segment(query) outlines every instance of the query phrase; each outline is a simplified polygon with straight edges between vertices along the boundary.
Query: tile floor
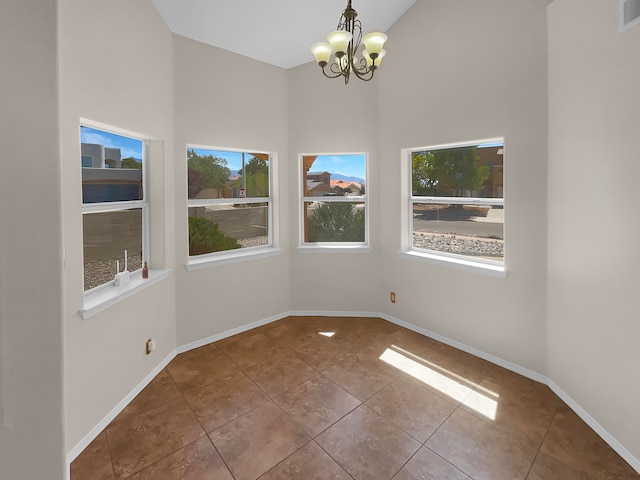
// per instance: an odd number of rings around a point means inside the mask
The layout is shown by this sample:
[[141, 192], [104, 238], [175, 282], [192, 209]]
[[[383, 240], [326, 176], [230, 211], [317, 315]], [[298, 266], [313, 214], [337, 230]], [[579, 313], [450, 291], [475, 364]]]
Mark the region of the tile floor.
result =
[[71, 480], [215, 480], [348, 479], [499, 480], [587, 480], [640, 479], [639, 475], [545, 386], [423, 336], [377, 318], [291, 317], [177, 356], [84, 451], [71, 465]]

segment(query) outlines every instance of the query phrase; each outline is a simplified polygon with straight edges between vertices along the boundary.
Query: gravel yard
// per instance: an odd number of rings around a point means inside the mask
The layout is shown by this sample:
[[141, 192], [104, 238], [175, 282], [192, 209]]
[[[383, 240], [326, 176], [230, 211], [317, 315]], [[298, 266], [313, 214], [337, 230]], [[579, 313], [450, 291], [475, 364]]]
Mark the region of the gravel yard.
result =
[[504, 242], [501, 240], [483, 239], [472, 237], [441, 234], [430, 234], [418, 232], [414, 232], [413, 237], [413, 245], [414, 247], [456, 254], [480, 257], [504, 258]]
[[[113, 281], [116, 273], [116, 261], [112, 259], [108, 260], [86, 262], [84, 266], [84, 289], [85, 291], [111, 281]], [[142, 257], [139, 255], [134, 255], [128, 254], [128, 271], [134, 271], [142, 268]], [[124, 259], [120, 259], [120, 267], [122, 271], [124, 267]]]

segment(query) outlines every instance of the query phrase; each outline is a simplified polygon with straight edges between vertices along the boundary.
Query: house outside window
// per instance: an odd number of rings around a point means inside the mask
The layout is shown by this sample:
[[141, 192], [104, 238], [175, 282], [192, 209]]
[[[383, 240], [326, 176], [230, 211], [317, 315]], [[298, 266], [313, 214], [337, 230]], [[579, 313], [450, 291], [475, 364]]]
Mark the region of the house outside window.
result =
[[194, 146], [187, 149], [189, 260], [215, 260], [225, 255], [236, 253], [240, 255], [252, 252], [256, 253], [273, 247], [272, 154], [264, 152], [225, 150]]
[[81, 151], [82, 187], [84, 292], [92, 291], [114, 284], [116, 274], [123, 271], [134, 272], [141, 270], [148, 253], [148, 203], [145, 193], [144, 145], [142, 139], [81, 125], [80, 131]]
[[409, 151], [410, 191], [409, 214], [410, 251], [432, 255], [444, 259], [460, 259], [482, 265], [504, 269], [504, 141], [500, 138], [474, 142], [414, 149]]
[[366, 181], [366, 154], [310, 155], [301, 155], [301, 188], [302, 192], [301, 219], [301, 246], [326, 247], [344, 246], [355, 247], [366, 247], [368, 243], [368, 235]]

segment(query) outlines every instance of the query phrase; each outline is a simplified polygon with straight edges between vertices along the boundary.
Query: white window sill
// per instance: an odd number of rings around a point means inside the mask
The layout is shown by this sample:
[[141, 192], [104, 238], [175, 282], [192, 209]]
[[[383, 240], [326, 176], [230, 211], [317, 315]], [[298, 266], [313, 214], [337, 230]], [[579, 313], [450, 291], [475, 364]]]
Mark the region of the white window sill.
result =
[[237, 249], [224, 252], [219, 252], [211, 254], [192, 257], [189, 257], [188, 263], [184, 266], [190, 271], [214, 266], [234, 263], [281, 255], [284, 250], [271, 247], [262, 248], [241, 249]]
[[334, 245], [327, 244], [323, 245], [306, 245], [297, 247], [297, 252], [304, 254], [332, 253], [343, 254], [367, 254], [373, 251], [371, 247], [364, 245]]
[[401, 251], [397, 254], [406, 259], [422, 261], [427, 263], [436, 264], [443, 266], [447, 266], [471, 272], [478, 273], [499, 278], [505, 278], [507, 275], [504, 265], [496, 265], [459, 257], [451, 257], [435, 253], [431, 253], [412, 251]]
[[130, 282], [127, 286], [116, 286], [114, 285], [103, 288], [96, 292], [84, 296], [83, 309], [80, 310], [82, 318], [86, 320], [108, 308], [118, 303], [140, 291], [168, 277], [170, 270], [149, 270], [149, 275], [147, 279], [143, 279], [141, 275], [137, 274], [132, 276]]

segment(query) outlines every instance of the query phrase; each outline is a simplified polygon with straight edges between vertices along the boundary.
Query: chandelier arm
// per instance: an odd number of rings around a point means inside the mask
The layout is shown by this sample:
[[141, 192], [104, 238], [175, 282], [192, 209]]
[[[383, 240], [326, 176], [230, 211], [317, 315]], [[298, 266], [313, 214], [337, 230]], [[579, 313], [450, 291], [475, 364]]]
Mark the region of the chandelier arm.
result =
[[[357, 18], [358, 14], [356, 10], [352, 8], [352, 0], [348, 0], [347, 6], [343, 11], [339, 19], [337, 27], [337, 31], [345, 31], [351, 33], [351, 38], [346, 46], [345, 51], [339, 51], [340, 56], [335, 56], [334, 62], [329, 63], [331, 49], [329, 49], [329, 53], [325, 50], [319, 49], [317, 55], [315, 48], [312, 48], [317, 62], [321, 66], [324, 76], [328, 78], [334, 78], [343, 77], [346, 85], [349, 81], [352, 72], [360, 79], [364, 81], [368, 81], [372, 79], [377, 68], [375, 62], [379, 55], [375, 52], [369, 57], [358, 60], [356, 56], [361, 46], [363, 37], [362, 32], [362, 24]], [[373, 60], [371, 65], [366, 65], [369, 60]], [[385, 35], [380, 47], [386, 39]], [[325, 68], [328, 64], [330, 68]], [[324, 44], [316, 44], [320, 46]]]
[[337, 78], [344, 75], [342, 71], [336, 71], [334, 70], [334, 66], [338, 67], [337, 66], [334, 62], [334, 64], [331, 64], [328, 70], [331, 72], [331, 75], [327, 73], [325, 67], [322, 67], [322, 71], [325, 77], [330, 78]]
[[[364, 81], [369, 81], [373, 78], [376, 68], [371, 68], [362, 71], [355, 68], [354, 67], [353, 72], [353, 73], [360, 79]], [[365, 75], [370, 74], [368, 77]]]

